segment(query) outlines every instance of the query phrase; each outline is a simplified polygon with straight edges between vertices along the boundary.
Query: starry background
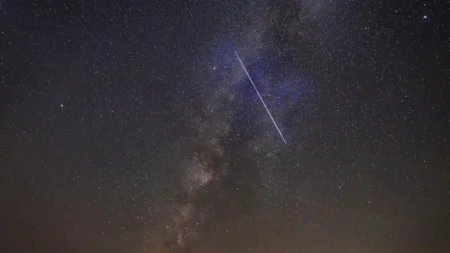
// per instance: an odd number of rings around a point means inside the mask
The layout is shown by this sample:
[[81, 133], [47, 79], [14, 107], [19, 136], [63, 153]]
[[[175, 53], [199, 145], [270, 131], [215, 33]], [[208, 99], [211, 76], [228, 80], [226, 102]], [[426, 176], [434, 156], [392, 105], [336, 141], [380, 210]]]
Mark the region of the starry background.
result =
[[[447, 237], [450, 233], [450, 165], [449, 76], [449, 3], [445, 1], [360, 1], [354, 0], [198, 1], [22, 1], [2, 0], [0, 4], [0, 250], [4, 252], [445, 252], [450, 251]], [[284, 145], [233, 52], [238, 52], [287, 140]]]

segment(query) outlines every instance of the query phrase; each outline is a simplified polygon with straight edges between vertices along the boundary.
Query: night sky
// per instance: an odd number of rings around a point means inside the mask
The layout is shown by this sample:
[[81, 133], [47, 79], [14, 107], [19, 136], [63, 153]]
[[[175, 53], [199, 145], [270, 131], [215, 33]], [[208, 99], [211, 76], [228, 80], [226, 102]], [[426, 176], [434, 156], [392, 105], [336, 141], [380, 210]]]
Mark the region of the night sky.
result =
[[[446, 1], [281, 0], [245, 1], [237, 0], [183, 1], [133, 0], [29, 1], [1, 0], [0, 8], [0, 252], [185, 253], [358, 253], [403, 253], [450, 252], [450, 3]], [[286, 140], [285, 144], [238, 60], [237, 52]]]

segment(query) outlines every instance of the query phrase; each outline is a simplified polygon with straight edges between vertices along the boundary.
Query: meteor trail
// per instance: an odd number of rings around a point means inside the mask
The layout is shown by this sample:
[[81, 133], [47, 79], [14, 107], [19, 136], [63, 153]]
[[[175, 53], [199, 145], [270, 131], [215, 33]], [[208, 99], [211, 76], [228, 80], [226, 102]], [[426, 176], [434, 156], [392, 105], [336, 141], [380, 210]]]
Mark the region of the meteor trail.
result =
[[249, 74], [244, 65], [237, 52], [235, 50], [235, 54], [240, 63], [248, 78], [252, 84], [261, 101], [265, 108], [269, 116], [277, 130], [285, 144], [288, 144], [283, 136], [281, 131], [277, 125], [268, 108], [258, 90], [252, 79]]

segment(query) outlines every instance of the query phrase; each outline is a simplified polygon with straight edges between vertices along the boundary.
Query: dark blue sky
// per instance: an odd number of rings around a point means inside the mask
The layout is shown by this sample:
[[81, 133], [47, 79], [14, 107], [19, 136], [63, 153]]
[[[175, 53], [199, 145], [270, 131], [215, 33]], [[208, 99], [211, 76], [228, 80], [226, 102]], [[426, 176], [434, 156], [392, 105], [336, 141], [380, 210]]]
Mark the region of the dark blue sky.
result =
[[[448, 3], [444, 1], [249, 1], [14, 1], [4, 0], [0, 6], [0, 204], [0, 252], [7, 252], [412, 252], [448, 252], [449, 204], [449, 103], [446, 97], [449, 92]], [[288, 142], [284, 145], [234, 54], [235, 49], [239, 53]]]

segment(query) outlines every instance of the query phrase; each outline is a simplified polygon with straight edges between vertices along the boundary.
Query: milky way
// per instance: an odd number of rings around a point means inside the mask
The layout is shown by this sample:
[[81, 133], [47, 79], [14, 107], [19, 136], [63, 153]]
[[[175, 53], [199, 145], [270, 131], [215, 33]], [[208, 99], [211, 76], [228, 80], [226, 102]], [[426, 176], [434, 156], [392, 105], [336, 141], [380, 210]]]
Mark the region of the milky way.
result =
[[[226, 149], [237, 145], [229, 138], [240, 138], [241, 132], [233, 124], [241, 124], [234, 119], [248, 114], [237, 107], [259, 106], [248, 102], [259, 98], [262, 99], [261, 95], [242, 90], [248, 90], [249, 86], [246, 74], [238, 70], [242, 62], [229, 60], [236, 54], [236, 43], [213, 43], [212, 50], [218, 52], [214, 60], [224, 65], [210, 66], [212, 73], [222, 76], [214, 85], [216, 89], [209, 93], [202, 93], [199, 100], [200, 106], [189, 114], [188, 121], [193, 130], [192, 147], [179, 166], [181, 170], [181, 191], [175, 198], [175, 202], [168, 207], [170, 213], [166, 227], [166, 248], [173, 252], [189, 252], [189, 245], [194, 242], [201, 226], [206, 222], [215, 223], [210, 218], [214, 211], [214, 206], [230, 190], [222, 185], [228, 180], [231, 152]], [[281, 98], [289, 93], [294, 96], [294, 100], [283, 97], [284, 101], [271, 101], [277, 109], [278, 115], [283, 116], [289, 111], [289, 106], [300, 101], [300, 94], [306, 91], [302, 84], [288, 85], [302, 77], [289, 75], [284, 76], [279, 70], [270, 69], [270, 61], [274, 64], [282, 64], [273, 56], [264, 52], [267, 42], [262, 40], [267, 37], [273, 29], [280, 29], [258, 21], [265, 12], [259, 12], [252, 23], [259, 24], [255, 29], [254, 38], [258, 38], [252, 49], [250, 41], [245, 42], [246, 56], [256, 60], [250, 70], [258, 74], [259, 85], [265, 90], [264, 96], [270, 95], [270, 86], [275, 87], [272, 92], [275, 98]], [[266, 133], [269, 128], [261, 125], [269, 123], [265, 120], [252, 119], [256, 121], [251, 124], [260, 129], [250, 130], [248, 124], [245, 131], [254, 131], [257, 135], [245, 141], [236, 141], [247, 147], [255, 154], [260, 153], [268, 167], [264, 166], [260, 168], [263, 182], [271, 191], [276, 191], [276, 180], [269, 175], [275, 175], [270, 170], [277, 166], [272, 160], [271, 156], [279, 150], [279, 146], [264, 147], [260, 145], [266, 145], [264, 140], [269, 136], [270, 140], [277, 137], [273, 134]], [[282, 19], [286, 15], [294, 15], [300, 20], [300, 6], [294, 4], [288, 9], [271, 14]], [[265, 81], [276, 76], [281, 74], [280, 78], [271, 85]], [[268, 116], [254, 107], [249, 110], [258, 113], [260, 117]], [[261, 57], [271, 57], [275, 58], [265, 62]], [[240, 102], [235, 100], [235, 96], [240, 97]], [[283, 26], [290, 25], [282, 23], [277, 26]]]
[[[168, 238], [166, 244], [173, 252], [183, 252], [191, 241], [195, 238], [198, 228], [208, 217], [212, 203], [211, 198], [217, 198], [221, 190], [221, 182], [228, 172], [227, 164], [224, 157], [227, 154], [222, 143], [223, 136], [227, 133], [227, 127], [216, 126], [203, 130], [198, 130], [198, 139], [195, 140], [195, 148], [185, 156], [187, 157], [180, 163], [182, 191], [178, 195], [174, 204], [169, 207], [170, 217], [166, 230]], [[222, 107], [213, 107], [211, 114], [222, 114]], [[215, 117], [210, 120], [218, 120]]]

